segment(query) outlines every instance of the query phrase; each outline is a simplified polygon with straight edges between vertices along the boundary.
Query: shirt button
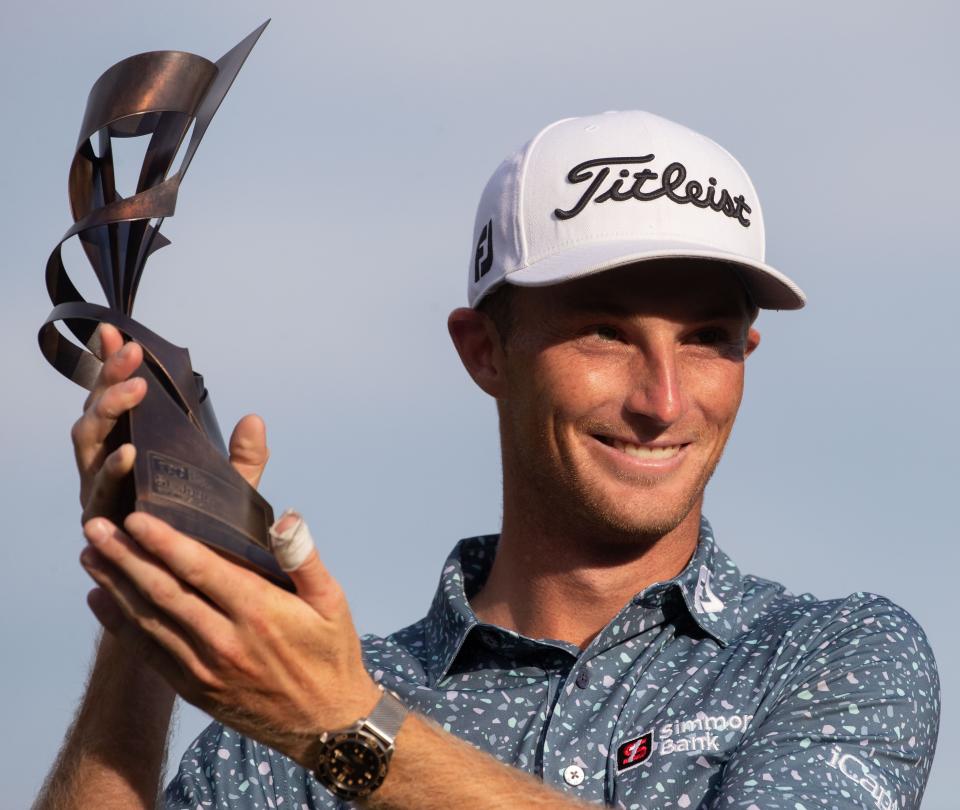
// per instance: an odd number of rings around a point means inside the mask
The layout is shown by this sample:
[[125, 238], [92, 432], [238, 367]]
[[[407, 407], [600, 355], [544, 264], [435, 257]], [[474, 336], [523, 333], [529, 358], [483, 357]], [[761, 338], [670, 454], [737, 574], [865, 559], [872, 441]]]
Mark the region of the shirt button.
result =
[[582, 768], [574, 764], [567, 767], [563, 773], [563, 777], [566, 783], [571, 786], [578, 786], [584, 781], [585, 775]]
[[586, 688], [588, 686], [590, 679], [590, 675], [586, 668], [582, 668], [578, 673], [575, 680], [576, 686], [582, 689]]

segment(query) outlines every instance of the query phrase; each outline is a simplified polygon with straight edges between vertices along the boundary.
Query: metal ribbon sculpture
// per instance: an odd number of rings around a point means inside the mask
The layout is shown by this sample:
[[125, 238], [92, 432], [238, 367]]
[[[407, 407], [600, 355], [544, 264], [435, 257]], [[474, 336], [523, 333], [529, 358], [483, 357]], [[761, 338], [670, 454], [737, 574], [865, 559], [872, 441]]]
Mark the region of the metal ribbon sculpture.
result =
[[[144, 362], [138, 373], [148, 381], [146, 399], [121, 421], [107, 442], [113, 448], [128, 440], [138, 449], [131, 485], [119, 508], [122, 516], [136, 509], [152, 513], [287, 588], [292, 586], [269, 552], [268, 530], [274, 521], [271, 506], [233, 469], [202, 377], [193, 371], [188, 350], [168, 342], [130, 317], [147, 257], [170, 242], [158, 232], [164, 218], [174, 214], [179, 186], [212, 119], [269, 19], [216, 62], [179, 51], [157, 51], [132, 56], [112, 66], [97, 81], [90, 92], [69, 177], [69, 198], [75, 222], [51, 253], [46, 266], [46, 285], [54, 307], [38, 334], [41, 352], [56, 369], [82, 387], [92, 389], [103, 361], [96, 325], [109, 322], [144, 349]], [[123, 198], [116, 191], [111, 139], [150, 135], [134, 196]], [[107, 307], [85, 301], [68, 276], [62, 258], [62, 244], [77, 235], [105, 294]], [[193, 130], [178, 171], [167, 176], [192, 123]], [[69, 340], [56, 327], [61, 321], [86, 349]], [[93, 149], [92, 137], [98, 136], [99, 154]]]

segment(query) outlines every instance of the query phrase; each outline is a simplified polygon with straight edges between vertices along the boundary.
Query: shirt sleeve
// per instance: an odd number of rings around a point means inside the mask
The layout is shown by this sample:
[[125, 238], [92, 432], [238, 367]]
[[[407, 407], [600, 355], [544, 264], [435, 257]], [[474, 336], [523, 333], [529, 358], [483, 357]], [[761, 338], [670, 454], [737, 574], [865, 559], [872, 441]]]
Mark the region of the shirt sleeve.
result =
[[819, 808], [886, 810], [914, 810], [919, 807], [936, 746], [939, 725], [940, 689], [935, 659], [923, 631], [909, 613], [887, 599], [866, 593], [849, 597], [826, 621], [792, 629], [790, 642], [795, 645], [799, 636], [804, 654], [790, 663], [777, 662], [778, 673], [770, 683], [770, 709], [752, 728], [723, 771], [706, 806], [710, 808], [745, 808], [749, 810], [813, 810]]
[[344, 805], [317, 782], [313, 775], [287, 757], [214, 721], [188, 748], [181, 760], [178, 771], [165, 790], [160, 806], [168, 810], [205, 810], [212, 809], [247, 810], [340, 810]]

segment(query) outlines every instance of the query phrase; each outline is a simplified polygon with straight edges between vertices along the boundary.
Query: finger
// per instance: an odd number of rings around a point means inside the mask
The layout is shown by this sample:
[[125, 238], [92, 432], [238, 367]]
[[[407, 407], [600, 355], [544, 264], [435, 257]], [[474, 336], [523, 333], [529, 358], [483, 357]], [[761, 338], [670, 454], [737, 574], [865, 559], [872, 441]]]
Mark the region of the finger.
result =
[[94, 478], [90, 493], [86, 496], [86, 502], [80, 522], [85, 523], [94, 517], [100, 516], [111, 517], [116, 513], [125, 478], [132, 470], [136, 456], [136, 448], [131, 444], [124, 444], [108, 455]]
[[123, 614], [125, 621], [117, 624], [114, 616], [114, 627], [117, 633], [123, 633], [124, 625], [131, 623], [190, 669], [206, 668], [194, 650], [193, 644], [186, 631], [148, 602], [116, 566], [112, 565], [108, 558], [87, 546], [80, 555], [81, 563], [93, 580], [106, 592]]
[[198, 541], [178, 531], [165, 522], [144, 512], [134, 512], [127, 516], [123, 524], [132, 539], [145, 551], [163, 563], [176, 579], [190, 586], [218, 606], [226, 615], [222, 619], [229, 624], [230, 618], [240, 616], [255, 599], [255, 593], [270, 584], [255, 573], [227, 559]]
[[[122, 348], [124, 342], [122, 333], [116, 327], [111, 324], [103, 322], [99, 325], [96, 332], [95, 340], [91, 345], [91, 349], [101, 360], [105, 360]], [[96, 346], [99, 341], [99, 347]]]
[[[89, 448], [99, 446], [113, 428], [119, 416], [129, 410], [141, 401], [146, 391], [146, 381], [140, 376], [118, 381], [100, 390], [95, 397], [89, 397], [83, 413], [74, 425], [72, 436], [76, 450], [89, 452]], [[136, 350], [134, 354], [139, 353], [139, 348], [134, 344], [126, 344]]]
[[[126, 381], [142, 363], [143, 355], [141, 347], [133, 342], [124, 344], [123, 336], [114, 326], [105, 323], [98, 326], [97, 337], [100, 344], [100, 353], [103, 363], [89, 394], [84, 403], [83, 408], [85, 416], [93, 405], [110, 387]], [[87, 421], [74, 426], [79, 435], [75, 436], [75, 444], [77, 439], [88, 439], [87, 433], [91, 430], [91, 421]], [[110, 425], [104, 434], [109, 433]]]
[[115, 426], [120, 416], [142, 402], [147, 390], [147, 383], [143, 378], [135, 377], [110, 386], [91, 402], [82, 415], [74, 424], [71, 433], [77, 466], [81, 474], [82, 484], [81, 499], [86, 500], [92, 477], [102, 463], [106, 448], [103, 443]]
[[266, 442], [266, 430], [264, 422], [258, 415], [250, 414], [241, 419], [234, 429], [229, 442], [229, 454], [231, 463], [253, 488], [258, 486], [269, 457], [269, 452]]
[[122, 333], [111, 325], [103, 323], [98, 329], [101, 350], [100, 355], [103, 362], [97, 377], [83, 406], [85, 410], [107, 387], [126, 380], [139, 367], [143, 359], [142, 347], [133, 342], [124, 342]]
[[[104, 518], [97, 518], [84, 525], [84, 533], [98, 553], [122, 574], [125, 582], [133, 586], [152, 611], [158, 611], [171, 619], [203, 645], [211, 640], [230, 631], [230, 624], [223, 614], [187, 584], [183, 582], [161, 561], [149, 554], [121, 530]], [[97, 555], [90, 555], [91, 559], [97, 559]]]
[[343, 604], [342, 590], [321, 561], [308, 526], [299, 513], [287, 509], [270, 529], [271, 548], [280, 566], [290, 577], [296, 587], [297, 595], [309, 604], [323, 616], [332, 617]]

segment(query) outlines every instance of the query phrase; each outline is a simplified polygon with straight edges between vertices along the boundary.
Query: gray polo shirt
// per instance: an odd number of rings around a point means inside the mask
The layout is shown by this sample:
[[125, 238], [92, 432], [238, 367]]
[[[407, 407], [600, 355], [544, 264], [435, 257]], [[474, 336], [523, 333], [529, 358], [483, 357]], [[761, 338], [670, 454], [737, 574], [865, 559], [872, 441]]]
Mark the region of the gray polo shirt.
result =
[[[583, 650], [562, 641], [529, 638], [479, 621], [467, 602], [489, 573], [497, 536], [461, 540], [448, 559], [427, 617], [385, 638], [364, 637], [365, 662], [374, 679], [397, 692], [410, 707], [503, 762], [539, 776], [547, 784], [584, 801], [624, 808], [743, 808], [747, 810], [879, 808], [918, 808], [936, 745], [939, 716], [939, 684], [934, 657], [922, 630], [905, 610], [883, 597], [862, 592], [828, 602], [790, 593], [775, 582], [743, 574], [716, 543], [705, 519], [695, 555], [679, 576], [640, 591]], [[167, 808], [332, 808], [344, 806], [292, 760], [213, 722], [189, 748], [165, 794]]]

